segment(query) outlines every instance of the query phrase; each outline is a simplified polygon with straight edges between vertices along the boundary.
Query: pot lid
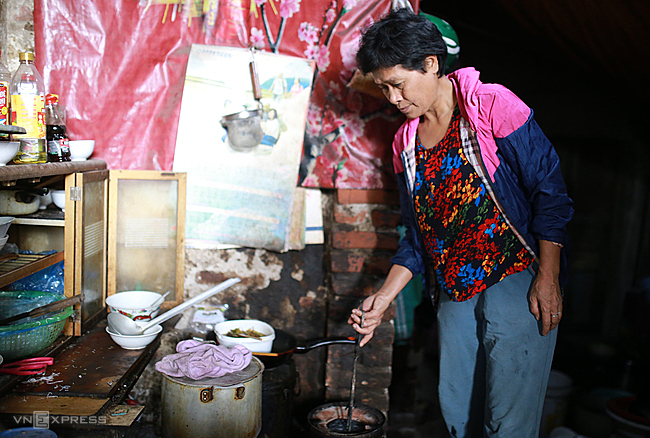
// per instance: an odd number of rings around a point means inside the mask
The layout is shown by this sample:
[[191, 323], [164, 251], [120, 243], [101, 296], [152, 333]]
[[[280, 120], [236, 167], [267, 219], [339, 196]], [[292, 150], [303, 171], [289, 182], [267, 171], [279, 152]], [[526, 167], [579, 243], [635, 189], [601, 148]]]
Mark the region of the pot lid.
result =
[[165, 374], [162, 375], [167, 379], [181, 385], [202, 388], [210, 386], [225, 388], [236, 386], [254, 379], [256, 377], [263, 372], [264, 366], [258, 358], [252, 357], [250, 364], [245, 368], [243, 370], [227, 374], [223, 376], [214, 378], [206, 378], [197, 380], [186, 377], [171, 377]]

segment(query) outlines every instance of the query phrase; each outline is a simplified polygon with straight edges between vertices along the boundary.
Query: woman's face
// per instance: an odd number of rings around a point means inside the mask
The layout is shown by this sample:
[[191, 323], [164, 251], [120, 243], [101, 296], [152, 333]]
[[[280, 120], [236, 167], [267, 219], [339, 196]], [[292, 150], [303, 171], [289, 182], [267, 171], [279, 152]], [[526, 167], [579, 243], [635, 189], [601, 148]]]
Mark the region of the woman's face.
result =
[[418, 70], [408, 70], [399, 65], [392, 67], [379, 69], [373, 72], [374, 81], [383, 92], [388, 100], [410, 119], [416, 118], [421, 116], [434, 107], [438, 97], [440, 79], [437, 75], [438, 69], [437, 57], [428, 57], [424, 65], [428, 69], [424, 73]]

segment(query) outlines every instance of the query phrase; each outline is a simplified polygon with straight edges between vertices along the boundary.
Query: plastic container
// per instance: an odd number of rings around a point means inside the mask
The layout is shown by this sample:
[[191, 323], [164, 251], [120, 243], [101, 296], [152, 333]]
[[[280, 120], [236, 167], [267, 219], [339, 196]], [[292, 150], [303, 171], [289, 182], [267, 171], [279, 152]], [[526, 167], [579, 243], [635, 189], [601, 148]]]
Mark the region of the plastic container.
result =
[[18, 164], [29, 163], [45, 163], [47, 159], [45, 143], [46, 139], [46, 132], [44, 108], [45, 104], [45, 89], [43, 80], [34, 63], [34, 54], [30, 52], [23, 52], [19, 54], [20, 65], [12, 77], [10, 85], [12, 124], [26, 129], [26, 134], [14, 134], [13, 138], [20, 141], [20, 149], [13, 161]]
[[[41, 317], [20, 320], [15, 324], [0, 327], [0, 353], [6, 362], [34, 354], [44, 349], [54, 342], [63, 330], [67, 318], [73, 314], [73, 309], [71, 305], [59, 311], [49, 313]], [[28, 311], [36, 307], [55, 301], [61, 297], [51, 293], [35, 291], [2, 291], [0, 295], [2, 312], [2, 318]]]
[[47, 429], [39, 429], [27, 427], [22, 428], [10, 429], [0, 433], [0, 438], [56, 438], [59, 436], [51, 430]]
[[[253, 352], [267, 353], [271, 351], [275, 334], [273, 327], [263, 321], [255, 320], [247, 320], [232, 320], [223, 322], [216, 325], [214, 329], [219, 344], [229, 347], [237, 345], [243, 345]], [[244, 331], [252, 329], [262, 334], [261, 339], [231, 337], [226, 335], [230, 330], [238, 329]]]

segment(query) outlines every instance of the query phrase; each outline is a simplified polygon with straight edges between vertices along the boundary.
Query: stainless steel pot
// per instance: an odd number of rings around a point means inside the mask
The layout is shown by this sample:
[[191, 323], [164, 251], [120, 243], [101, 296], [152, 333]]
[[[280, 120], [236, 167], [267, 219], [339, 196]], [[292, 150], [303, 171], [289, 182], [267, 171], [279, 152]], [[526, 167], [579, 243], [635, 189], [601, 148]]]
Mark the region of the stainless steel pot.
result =
[[163, 374], [162, 393], [162, 432], [164, 438], [256, 438], [262, 427], [262, 374], [264, 366], [259, 359], [253, 357], [248, 367], [243, 370], [220, 377], [197, 380], [170, 377]]

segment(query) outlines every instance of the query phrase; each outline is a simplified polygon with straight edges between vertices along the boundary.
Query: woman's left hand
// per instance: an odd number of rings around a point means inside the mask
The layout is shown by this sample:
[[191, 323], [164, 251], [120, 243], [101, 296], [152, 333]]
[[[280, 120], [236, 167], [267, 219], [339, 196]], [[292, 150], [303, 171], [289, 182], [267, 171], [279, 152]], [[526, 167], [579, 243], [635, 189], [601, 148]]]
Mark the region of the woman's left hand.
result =
[[531, 287], [529, 295], [530, 310], [537, 320], [542, 322], [542, 335], [545, 336], [552, 330], [556, 328], [562, 318], [563, 304], [562, 294], [559, 283], [559, 269], [560, 247], [548, 241], [540, 240], [540, 260], [538, 273]]
[[539, 273], [533, 283], [529, 294], [530, 310], [538, 321], [542, 320], [542, 335], [545, 336], [552, 330], [556, 328], [562, 317], [562, 308], [563, 310], [562, 296], [557, 277], [545, 276]]

